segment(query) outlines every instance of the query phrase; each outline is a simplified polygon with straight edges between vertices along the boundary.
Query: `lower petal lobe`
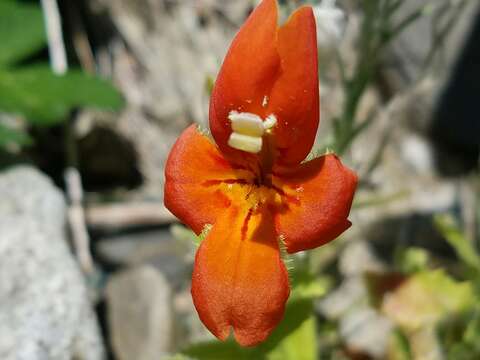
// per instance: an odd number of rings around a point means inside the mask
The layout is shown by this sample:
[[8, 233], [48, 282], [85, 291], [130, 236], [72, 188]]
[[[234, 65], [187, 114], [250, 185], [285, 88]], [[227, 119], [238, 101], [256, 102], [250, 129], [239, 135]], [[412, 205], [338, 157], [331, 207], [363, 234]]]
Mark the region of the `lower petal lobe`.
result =
[[202, 321], [213, 334], [224, 341], [233, 327], [235, 339], [243, 346], [253, 346], [265, 340], [283, 316], [285, 304], [289, 294], [288, 275], [285, 267], [281, 259], [272, 216], [265, 207], [254, 211], [248, 208], [232, 205], [217, 221], [197, 252], [192, 279], [192, 294], [195, 306]]
[[353, 171], [343, 165], [335, 155], [329, 154], [299, 165], [287, 170], [277, 169], [273, 182], [275, 187], [284, 194], [286, 200], [281, 208], [277, 211], [275, 220], [277, 232], [283, 237], [289, 253], [318, 247], [334, 239], [351, 226], [348, 218], [357, 182], [357, 176]]
[[231, 205], [231, 195], [227, 196], [223, 189], [230, 184], [251, 182], [254, 174], [244, 169], [235, 168], [232, 164], [225, 160], [214, 144], [204, 135], [197, 130], [196, 126], [192, 125], [183, 132], [172, 149], [166, 164], [165, 175], [166, 179], [164, 201], [167, 208], [183, 222], [198, 234], [206, 224], [213, 224], [219, 214]]

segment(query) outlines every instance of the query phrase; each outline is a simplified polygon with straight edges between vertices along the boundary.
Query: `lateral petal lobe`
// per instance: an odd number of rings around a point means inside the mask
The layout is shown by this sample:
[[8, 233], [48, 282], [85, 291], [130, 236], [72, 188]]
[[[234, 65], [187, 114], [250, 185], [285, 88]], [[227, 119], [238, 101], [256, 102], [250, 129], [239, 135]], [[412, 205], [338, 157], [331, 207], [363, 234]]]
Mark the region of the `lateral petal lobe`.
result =
[[357, 182], [357, 176], [353, 171], [343, 165], [336, 155], [330, 154], [315, 159], [293, 168], [283, 169], [277, 169], [277, 174], [274, 178], [274, 184], [295, 201], [287, 201], [287, 205], [276, 214], [276, 224], [277, 232], [283, 236], [289, 253], [310, 249], [320, 246], [334, 239], [347, 229], [351, 224], [348, 218]]
[[165, 179], [164, 202], [167, 208], [183, 222], [198, 234], [206, 224], [213, 224], [218, 216], [228, 208], [233, 200], [231, 192], [223, 191], [221, 184], [252, 181], [254, 175], [249, 171], [237, 168], [226, 160], [215, 145], [204, 135], [199, 132], [195, 125], [190, 125], [181, 135], [173, 147], [167, 161], [165, 171]]

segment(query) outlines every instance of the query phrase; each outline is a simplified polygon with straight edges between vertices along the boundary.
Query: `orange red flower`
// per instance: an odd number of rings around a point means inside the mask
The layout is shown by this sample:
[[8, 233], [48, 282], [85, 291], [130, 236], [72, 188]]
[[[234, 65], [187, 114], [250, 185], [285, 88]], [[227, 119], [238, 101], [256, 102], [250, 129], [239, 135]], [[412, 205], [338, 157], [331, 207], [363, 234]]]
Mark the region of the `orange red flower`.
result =
[[172, 149], [166, 165], [165, 204], [179, 219], [199, 234], [208, 224], [213, 225], [196, 253], [192, 282], [192, 297], [201, 320], [214, 335], [223, 340], [227, 338], [232, 328], [236, 339], [241, 345], [252, 346], [264, 341], [282, 318], [289, 293], [288, 275], [280, 255], [279, 242], [283, 242], [290, 253], [318, 247], [334, 239], [350, 226], [348, 217], [357, 181], [356, 175], [331, 153], [303, 163], [313, 145], [319, 120], [318, 72], [315, 22], [311, 7], [299, 8], [282, 27], [278, 27], [276, 0], [264, 0], [252, 13], [233, 41], [217, 78], [211, 97], [209, 123], [214, 142], [192, 125], [184, 131]]

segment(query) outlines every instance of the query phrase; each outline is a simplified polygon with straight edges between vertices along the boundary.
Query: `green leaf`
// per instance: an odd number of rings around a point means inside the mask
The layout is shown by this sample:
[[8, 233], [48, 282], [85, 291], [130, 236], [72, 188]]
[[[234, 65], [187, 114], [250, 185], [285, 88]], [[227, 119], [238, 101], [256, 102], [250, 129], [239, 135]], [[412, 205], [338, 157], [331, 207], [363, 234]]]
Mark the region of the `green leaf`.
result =
[[412, 356], [411, 351], [408, 340], [405, 336], [399, 329], [395, 329], [390, 336], [389, 340], [388, 349], [388, 359], [393, 360], [411, 360]]
[[[445, 322], [446, 328], [451, 331], [445, 334], [445, 329], [441, 328], [439, 333], [442, 337], [445, 349], [448, 349], [448, 359], [456, 360], [479, 359], [480, 357], [480, 344], [478, 340], [480, 339], [480, 308], [478, 304], [470, 311], [466, 312], [463, 317], [459, 319], [461, 323], [457, 324], [451, 321]], [[454, 329], [448, 329], [449, 327]]]
[[73, 108], [82, 106], [99, 108], [109, 110], [119, 110], [123, 104], [123, 99], [117, 90], [108, 82], [99, 78], [91, 76], [77, 70], [73, 70], [62, 76], [55, 75], [46, 65], [37, 65], [26, 68], [17, 69], [10, 71], [0, 70], [0, 110], [25, 116], [30, 122], [39, 125], [50, 125], [64, 121], [68, 114]]
[[0, 147], [5, 147], [10, 144], [13, 143], [20, 145], [31, 145], [32, 141], [31, 137], [27, 134], [21, 131], [7, 127], [1, 124], [0, 125]]
[[450, 348], [446, 350], [448, 350], [448, 355], [446, 358], [449, 360], [476, 360], [480, 358], [480, 353], [476, 347], [472, 344], [469, 344], [462, 342], [455, 344]]
[[215, 78], [209, 75], [207, 75], [205, 82], [205, 89], [209, 96], [212, 92], [214, 87], [215, 79]]
[[304, 299], [290, 302], [287, 307], [284, 318], [280, 324], [272, 333], [267, 341], [254, 348], [244, 348], [238, 345], [234, 340], [230, 339], [224, 342], [216, 341], [205, 342], [193, 345], [183, 351], [182, 354], [198, 360], [208, 360], [212, 359], [225, 360], [233, 359], [244, 360], [242, 359], [274, 360], [281, 359], [316, 360], [316, 341], [315, 320], [313, 314], [313, 306], [311, 300]]
[[[299, 360], [314, 360], [317, 358], [316, 339], [316, 329], [315, 318], [313, 314], [313, 306], [311, 300], [300, 300], [293, 303], [287, 311], [284, 319], [278, 329], [272, 334], [272, 338], [269, 341], [275, 343], [275, 338], [276, 334], [286, 333], [286, 335], [281, 337], [276, 344], [271, 350], [267, 352], [267, 360], [274, 360], [292, 359]], [[299, 319], [303, 319], [297, 326], [293, 326]], [[268, 341], [266, 346], [268, 347]]]
[[294, 269], [291, 273], [292, 290], [290, 296], [290, 301], [305, 299], [311, 300], [325, 295], [332, 286], [332, 282], [331, 278], [325, 276], [321, 277], [316, 277], [311, 274], [308, 270], [297, 265], [294, 265]]
[[417, 247], [407, 247], [398, 249], [395, 254], [395, 262], [397, 266], [402, 273], [408, 274], [417, 272], [427, 270], [429, 261], [430, 255], [425, 249]]
[[354, 208], [362, 208], [376, 206], [380, 206], [392, 203], [392, 202], [404, 199], [412, 193], [406, 189], [402, 189], [391, 194], [383, 195], [376, 195], [361, 199], [362, 198], [355, 199], [353, 205]]
[[40, 8], [36, 5], [27, 4], [4, 0], [0, 0], [0, 68], [14, 63], [39, 50], [45, 46], [46, 40], [42, 13]]
[[467, 282], [458, 282], [454, 280], [442, 270], [419, 272], [409, 278], [385, 299], [382, 305], [382, 310], [397, 324], [403, 329], [408, 330], [416, 330], [430, 326], [434, 326], [442, 319], [451, 314], [460, 312], [470, 307], [474, 300], [474, 292], [471, 283]]
[[204, 342], [193, 345], [183, 351], [182, 353], [187, 356], [197, 360], [208, 360], [212, 359], [225, 360], [234, 359], [238, 360], [259, 359], [265, 359], [265, 356], [261, 352], [254, 348], [243, 348], [230, 339], [224, 342], [212, 341]]
[[475, 344], [477, 348], [477, 350], [480, 354], [480, 344], [478, 343], [478, 339], [480, 339], [480, 306], [478, 305], [477, 305], [465, 331], [464, 336], [464, 341], [468, 343]]
[[454, 218], [449, 215], [437, 215], [434, 219], [434, 223], [439, 232], [444, 236], [447, 241], [454, 249], [461, 260], [469, 267], [473, 269], [477, 272], [480, 272], [480, 257], [475, 249], [456, 224]]
[[193, 243], [197, 246], [199, 246], [201, 241], [200, 242], [199, 236], [196, 235], [193, 231], [186, 227], [178, 224], [174, 224], [170, 226], [170, 231], [173, 237], [176, 239], [188, 244]]
[[170, 227], [170, 231], [173, 236], [177, 239], [189, 244], [189, 243], [193, 243], [196, 247], [200, 246], [201, 242], [205, 239], [212, 227], [212, 224], [206, 224], [199, 235], [196, 235], [193, 231], [186, 227], [178, 224], [175, 224]]

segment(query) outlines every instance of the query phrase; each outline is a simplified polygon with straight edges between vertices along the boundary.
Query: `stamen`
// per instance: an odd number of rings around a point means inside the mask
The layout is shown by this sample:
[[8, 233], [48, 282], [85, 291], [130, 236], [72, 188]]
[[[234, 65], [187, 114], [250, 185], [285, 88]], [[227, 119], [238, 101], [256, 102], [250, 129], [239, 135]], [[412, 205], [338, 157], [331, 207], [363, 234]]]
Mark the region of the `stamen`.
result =
[[[261, 117], [253, 113], [232, 111], [228, 115], [233, 130], [229, 138], [228, 143], [229, 146], [236, 149], [252, 153], [258, 153], [261, 151], [263, 142], [262, 137], [266, 131], [270, 133], [271, 128], [275, 126], [277, 122], [277, 117], [273, 114], [269, 115], [264, 122]], [[264, 103], [266, 100], [264, 97]]]
[[240, 113], [235, 111], [231, 111], [228, 117], [231, 121], [232, 125], [232, 128], [234, 132], [255, 137], [260, 137], [264, 134], [264, 129], [263, 122], [260, 116], [256, 115], [256, 114], [244, 112]]
[[265, 95], [262, 102], [262, 107], [266, 107], [268, 105], [269, 97], [266, 95]]
[[263, 126], [265, 130], [268, 130], [275, 126], [277, 122], [277, 119], [275, 115], [273, 114], [272, 114], [268, 116], [263, 123]]
[[228, 141], [228, 145], [233, 148], [251, 153], [260, 153], [262, 146], [262, 138], [253, 136], [245, 135], [234, 132], [232, 132], [230, 136]]

